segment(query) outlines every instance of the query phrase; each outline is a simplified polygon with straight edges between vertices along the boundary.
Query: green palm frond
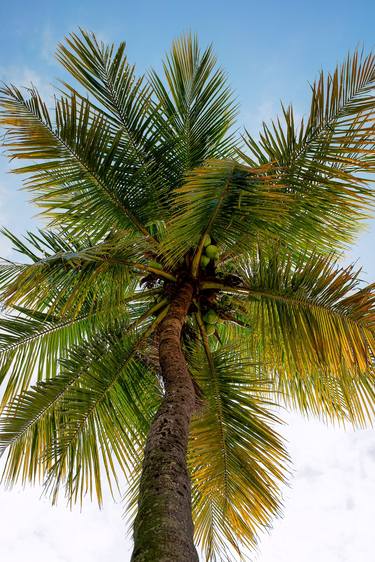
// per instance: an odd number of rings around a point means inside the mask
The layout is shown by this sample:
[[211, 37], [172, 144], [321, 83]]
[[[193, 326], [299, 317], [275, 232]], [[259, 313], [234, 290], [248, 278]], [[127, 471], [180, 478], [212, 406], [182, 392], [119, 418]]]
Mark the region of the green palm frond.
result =
[[374, 284], [359, 289], [358, 272], [354, 272], [352, 267], [340, 268], [328, 258], [313, 256], [306, 261], [301, 259], [300, 263], [294, 264], [289, 256], [279, 248], [268, 256], [260, 251], [253, 261], [244, 265], [240, 272], [243, 276], [249, 297], [244, 307], [254, 319], [259, 331], [275, 350], [280, 349], [280, 363], [304, 372], [322, 367], [333, 373], [340, 373], [342, 368], [354, 372], [366, 373], [371, 366], [375, 348], [375, 299]]
[[296, 124], [292, 107], [283, 108], [282, 118], [268, 125], [264, 124], [259, 141], [247, 134], [244, 139], [250, 154], [240, 150], [240, 154], [249, 166], [264, 165], [272, 162], [279, 171], [280, 183], [286, 186], [287, 192], [295, 195], [295, 207], [293, 211], [293, 225], [288, 232], [289, 237], [298, 238], [311, 247], [332, 249], [342, 243], [350, 242], [360, 219], [366, 217], [372, 192], [369, 175], [375, 172], [375, 99], [373, 93], [375, 85], [375, 55], [362, 56], [357, 52], [349, 56], [342, 66], [338, 66], [333, 74], [321, 74], [318, 81], [313, 84], [310, 114], [305, 122]]
[[230, 160], [209, 160], [203, 166], [197, 168], [188, 175], [183, 186], [177, 189], [174, 204], [174, 215], [168, 226], [168, 231], [162, 245], [163, 250], [175, 265], [191, 248], [197, 247], [195, 269], [197, 270], [206, 233], [219, 244], [222, 252], [234, 251], [241, 252], [247, 251], [256, 241], [258, 236], [266, 231], [276, 237], [285, 219], [288, 202], [287, 196], [281, 193], [279, 186], [273, 183], [273, 178], [267, 174], [268, 168], [254, 170]]
[[203, 392], [204, 409], [193, 421], [190, 442], [189, 464], [191, 469], [193, 492], [193, 509], [197, 544], [202, 546], [206, 560], [232, 560], [230, 552], [240, 554], [244, 548], [254, 546], [258, 532], [280, 510], [281, 500], [279, 486], [286, 476], [285, 467], [288, 458], [281, 439], [274, 428], [278, 420], [272, 412], [271, 402], [263, 396], [270, 381], [260, 380], [257, 373], [258, 367], [236, 346], [219, 346], [211, 352], [206, 336], [203, 332], [204, 345], [195, 346], [189, 354], [189, 365], [193, 375]]
[[[237, 263], [237, 275], [243, 279], [243, 286], [226, 289], [236, 295], [230, 300], [248, 324], [258, 332], [265, 349], [265, 357], [269, 353], [278, 368], [290, 369], [305, 373], [322, 368], [333, 373], [340, 373], [341, 369], [365, 373], [371, 367], [375, 349], [375, 304], [374, 284], [359, 289], [358, 273], [354, 272], [352, 267], [341, 268], [329, 258], [315, 256], [295, 262], [280, 246], [266, 252], [259, 248], [249, 260]], [[202, 284], [207, 288], [214, 285], [208, 281]]]
[[34, 380], [47, 380], [57, 376], [60, 371], [60, 362], [69, 352], [72, 347], [92, 336], [118, 324], [119, 319], [134, 322], [145, 315], [151, 315], [163, 306], [163, 301], [155, 303], [155, 290], [149, 290], [130, 294], [117, 305], [93, 310], [91, 304], [82, 308], [79, 314], [74, 313], [68, 314], [39, 312], [35, 310], [22, 307], [15, 307], [12, 314], [8, 314], [0, 319], [0, 382], [3, 386], [2, 391], [2, 407], [17, 394], [25, 391]]
[[[165, 308], [150, 325], [134, 337], [128, 330], [118, 343], [112, 344], [109, 352], [94, 360], [87, 371], [88, 378], [80, 386], [78, 392], [66, 397], [63, 404], [64, 423], [52, 446], [51, 455], [52, 463], [48, 475], [47, 487], [51, 492], [53, 498], [57, 498], [60, 487], [64, 486], [69, 500], [75, 502], [78, 498], [82, 501], [84, 494], [94, 492], [101, 503], [101, 480], [100, 469], [97, 459], [100, 451], [109, 483], [112, 477], [117, 482], [116, 470], [113, 461], [113, 455], [125, 474], [131, 472], [133, 465], [137, 465], [151, 419], [158, 402], [158, 393], [154, 375], [148, 376], [149, 372], [137, 353], [146, 338], [151, 335], [166, 313]], [[64, 360], [64, 369], [72, 374], [81, 370], [81, 349]]]
[[2, 394], [2, 407], [17, 394], [26, 390], [33, 379], [42, 380], [57, 376], [59, 359], [64, 356], [68, 349], [93, 333], [105, 320], [105, 316], [100, 319], [99, 314], [86, 313], [73, 317], [58, 318], [42, 313], [36, 313], [32, 310], [20, 308], [20, 316], [8, 316], [0, 319], [0, 381], [7, 383]]
[[150, 81], [160, 109], [165, 120], [164, 135], [164, 142], [173, 147], [169, 155], [170, 165], [176, 169], [175, 187], [179, 185], [183, 174], [197, 166], [207, 159], [230, 154], [233, 144], [233, 137], [227, 135], [237, 111], [230, 88], [228, 87], [226, 77], [222, 70], [216, 68], [216, 59], [210, 46], [203, 52], [201, 52], [196, 36], [186, 35], [173, 43], [172, 48], [163, 65], [166, 83], [153, 71], [150, 75]]
[[153, 307], [157, 298], [161, 296], [161, 286], [141, 291], [138, 285], [141, 276], [151, 271], [154, 276], [164, 273], [147, 267], [143, 254], [144, 241], [123, 230], [101, 244], [92, 245], [89, 239], [75, 239], [66, 234], [47, 231], [29, 235], [23, 240], [5, 231], [17, 251], [30, 263], [17, 264], [6, 262], [0, 266], [0, 284], [7, 315], [0, 320], [0, 380], [10, 374], [3, 395], [3, 404], [17, 392], [27, 388], [32, 378], [43, 379], [55, 376], [58, 371], [59, 359], [65, 355], [72, 344], [114, 322], [120, 318], [134, 320]]
[[144, 239], [136, 236], [130, 231], [119, 231], [101, 243], [93, 245], [88, 237], [79, 239], [65, 232], [41, 231], [37, 234], [29, 233], [23, 241], [7, 231], [2, 231], [13, 243], [13, 248], [31, 263], [14, 263], [6, 262], [0, 266], [0, 288], [3, 302], [8, 306], [19, 304], [53, 310], [58, 309], [65, 312], [73, 308], [76, 314], [80, 313], [81, 308], [90, 302], [93, 308], [112, 308], [135, 291], [141, 276], [149, 272], [161, 278], [169, 273], [149, 267], [145, 256], [148, 246]]
[[[10, 486], [18, 480], [45, 480], [55, 499], [60, 487], [65, 486], [67, 495], [72, 502], [86, 495], [96, 493], [98, 501], [102, 502], [101, 483], [103, 467], [110, 482], [117, 481], [115, 465], [116, 461], [125, 473], [129, 473], [132, 463], [136, 464], [151, 416], [157, 404], [158, 394], [155, 376], [148, 369], [139, 352], [140, 346], [153, 331], [164, 315], [165, 311], [152, 321], [149, 315], [145, 315], [145, 320], [136, 331], [122, 322], [110, 330], [100, 332], [71, 348], [65, 357], [60, 358], [61, 368], [60, 374], [46, 381], [41, 381], [29, 390], [18, 395], [10, 401], [1, 418], [1, 448], [9, 451], [3, 477]], [[28, 455], [22, 454], [27, 449]]]
[[[152, 89], [142, 76], [137, 78], [134, 66], [128, 63], [125, 43], [120, 43], [117, 49], [112, 45], [107, 46], [96, 39], [95, 35], [81, 29], [79, 34], [73, 33], [66, 39], [66, 44], [59, 44], [57, 51], [57, 59], [65, 68], [89, 93], [93, 94], [99, 105], [95, 105], [96, 111], [104, 114], [115, 134], [121, 134], [121, 147], [133, 161], [131, 182], [138, 176], [141, 185], [147, 188], [149, 212], [159, 219], [166, 211], [163, 201], [163, 195], [170, 182], [170, 171], [167, 160], [162, 157], [166, 150], [164, 135], [165, 122], [152, 97]], [[65, 88], [77, 97], [85, 97], [64, 81]]]
[[149, 233], [144, 225], [150, 218], [146, 213], [148, 199], [138, 181], [133, 159], [121, 144], [121, 131], [114, 135], [104, 116], [96, 111], [88, 100], [78, 99], [73, 95], [56, 101], [54, 124], [45, 104], [35, 89], [31, 89], [26, 99], [16, 87], [3, 87], [0, 91], [0, 123], [8, 130], [6, 146], [12, 158], [34, 160], [38, 162], [16, 169], [16, 173], [27, 173], [29, 177], [25, 187], [35, 194], [34, 202], [43, 209], [42, 214], [54, 222], [74, 229], [77, 222], [91, 233], [94, 220], [96, 226], [95, 235], [103, 235], [112, 230], [114, 224], [119, 228], [133, 227], [149, 238]]
[[[129, 137], [129, 141], [134, 144], [134, 156], [142, 156], [137, 154], [138, 144], [144, 140], [148, 130], [149, 108], [151, 102], [150, 97], [150, 86], [143, 84], [143, 77], [137, 78], [135, 74], [135, 67], [128, 63], [126, 53], [126, 45], [123, 41], [116, 50], [114, 45], [106, 45], [96, 39], [95, 35], [81, 29], [80, 34], [72, 33], [66, 40], [66, 44], [60, 43], [57, 50], [57, 59], [72, 76], [89, 92], [94, 95], [95, 99], [108, 111], [107, 116], [123, 128]], [[77, 93], [68, 83], [63, 83], [71, 92]]]

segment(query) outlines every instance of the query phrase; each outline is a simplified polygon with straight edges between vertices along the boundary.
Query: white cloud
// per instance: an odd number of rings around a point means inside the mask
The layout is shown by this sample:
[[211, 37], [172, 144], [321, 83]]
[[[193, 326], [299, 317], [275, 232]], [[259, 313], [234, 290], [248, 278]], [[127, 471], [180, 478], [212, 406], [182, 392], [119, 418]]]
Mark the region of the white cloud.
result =
[[41, 33], [41, 54], [44, 61], [49, 64], [54, 64], [54, 54], [56, 50], [57, 42], [58, 42], [50, 24], [46, 23], [44, 26]]
[[[373, 431], [353, 431], [325, 426], [315, 421], [307, 421], [294, 414], [290, 414], [284, 432], [289, 442], [289, 447], [294, 465], [294, 475], [289, 486], [284, 489], [285, 499], [284, 519], [276, 520], [270, 534], [265, 534], [259, 546], [259, 552], [250, 556], [252, 562], [347, 562], [371, 562], [373, 553], [373, 523], [375, 516], [375, 484], [373, 476], [375, 472], [375, 452]], [[33, 561], [64, 562], [102, 562], [106, 560], [129, 560], [132, 546], [126, 536], [121, 504], [115, 504], [108, 495], [103, 511], [99, 511], [93, 504], [85, 503], [82, 513], [77, 509], [70, 511], [62, 504], [53, 508], [45, 498], [39, 499], [39, 490], [26, 488], [26, 490], [0, 491], [1, 518], [0, 531], [0, 559], [9, 562]]]
[[30, 86], [34, 86], [38, 91], [43, 99], [49, 104], [50, 104], [53, 98], [53, 86], [43, 75], [30, 66], [22, 66], [10, 65], [8, 66], [0, 66], [0, 81], [8, 84], [12, 84], [21, 89], [24, 88], [30, 88]]
[[290, 451], [294, 466], [294, 475], [290, 487], [285, 490], [285, 503], [284, 518], [275, 522], [272, 532], [262, 540], [256, 562], [263, 562], [313, 562], [369, 562], [372, 558], [372, 522], [375, 517], [375, 482], [373, 476], [375, 472], [375, 455], [373, 449], [373, 430], [362, 431], [344, 430], [340, 428], [327, 427], [315, 421], [304, 421], [296, 415], [290, 415], [286, 434], [290, 441]]
[[82, 512], [78, 508], [71, 511], [62, 504], [56, 507], [52, 507], [46, 498], [40, 499], [38, 489], [0, 491], [1, 501], [2, 524], [0, 526], [0, 559], [9, 562], [20, 562], [27, 559], [28, 562], [38, 562], [42, 561], [55, 562], [102, 562], [106, 560], [114, 560], [127, 559], [127, 555], [130, 551], [130, 545], [125, 536], [125, 527], [122, 518], [122, 506], [118, 504], [113, 504], [109, 498], [107, 506], [102, 512], [94, 505], [86, 504]]

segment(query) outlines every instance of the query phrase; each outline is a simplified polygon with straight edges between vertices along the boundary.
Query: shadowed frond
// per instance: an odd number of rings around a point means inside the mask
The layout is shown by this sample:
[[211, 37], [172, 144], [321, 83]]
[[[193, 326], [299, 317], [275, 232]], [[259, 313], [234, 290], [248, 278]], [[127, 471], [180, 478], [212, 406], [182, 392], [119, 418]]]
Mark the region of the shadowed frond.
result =
[[281, 191], [280, 187], [274, 184], [272, 178], [267, 175], [268, 168], [255, 170], [237, 164], [231, 160], [212, 160], [206, 162], [204, 166], [197, 168], [188, 175], [183, 186], [177, 189], [174, 204], [174, 215], [168, 227], [167, 235], [163, 241], [162, 248], [172, 262], [177, 263], [189, 249], [197, 247], [194, 272], [198, 269], [200, 256], [206, 233], [219, 244], [222, 252], [235, 249], [239, 252], [247, 252], [256, 241], [257, 237], [265, 232], [277, 236], [285, 219], [288, 199]]

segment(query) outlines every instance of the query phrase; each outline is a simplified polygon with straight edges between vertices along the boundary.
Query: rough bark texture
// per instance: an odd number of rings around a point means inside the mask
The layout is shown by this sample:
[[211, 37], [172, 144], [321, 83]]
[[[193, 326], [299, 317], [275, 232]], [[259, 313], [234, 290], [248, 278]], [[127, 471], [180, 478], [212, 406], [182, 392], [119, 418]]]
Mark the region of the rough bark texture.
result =
[[131, 562], [198, 562], [198, 557], [193, 541], [193, 527], [191, 511], [191, 485], [186, 463], [186, 457], [190, 419], [195, 407], [195, 390], [181, 348], [180, 340], [182, 326], [192, 299], [193, 289], [189, 283], [184, 283], [172, 303], [168, 314], [161, 324], [159, 331], [159, 354], [161, 370], [165, 388], [165, 396], [153, 422], [146, 444], [142, 475], [140, 485], [140, 495], [138, 511], [134, 526], [134, 549]]

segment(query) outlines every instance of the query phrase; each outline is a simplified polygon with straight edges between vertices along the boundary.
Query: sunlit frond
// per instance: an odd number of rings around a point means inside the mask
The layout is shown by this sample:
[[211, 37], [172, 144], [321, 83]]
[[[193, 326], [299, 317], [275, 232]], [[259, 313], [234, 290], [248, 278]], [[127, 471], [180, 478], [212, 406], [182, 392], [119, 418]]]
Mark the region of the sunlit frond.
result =
[[337, 67], [334, 73], [326, 75], [322, 72], [312, 87], [311, 110], [306, 120], [296, 124], [292, 107], [283, 108], [282, 117], [269, 126], [264, 123], [259, 142], [247, 133], [245, 140], [248, 150], [239, 151], [246, 163], [251, 166], [259, 165], [263, 166], [272, 162], [279, 171], [280, 183], [286, 186], [287, 193], [295, 194], [295, 206], [293, 210], [293, 223], [286, 234], [293, 240], [297, 239], [310, 248], [319, 248], [331, 250], [340, 244], [350, 242], [360, 223], [359, 219], [367, 216], [372, 191], [369, 174], [375, 173], [375, 57], [373, 53], [365, 56], [355, 52], [353, 56], [349, 56], [343, 65]]
[[183, 174], [201, 164], [205, 159], [228, 155], [232, 152], [233, 138], [226, 136], [232, 124], [237, 110], [233, 102], [233, 95], [227, 84], [226, 77], [222, 70], [216, 68], [216, 59], [210, 46], [202, 53], [196, 37], [187, 34], [173, 43], [172, 48], [163, 65], [165, 81], [154, 71], [150, 74], [150, 81], [157, 99], [158, 105], [165, 119], [164, 142], [173, 147], [168, 155], [171, 167], [175, 170], [175, 187], [179, 185]]
[[281, 499], [279, 487], [286, 475], [285, 468], [287, 457], [282, 441], [274, 428], [278, 421], [272, 410], [271, 402], [263, 397], [268, 384], [266, 380], [261, 380], [257, 373], [257, 367], [249, 358], [245, 359], [238, 346], [219, 346], [211, 352], [206, 339], [205, 345], [195, 346], [189, 354], [189, 364], [193, 375], [203, 392], [203, 410], [194, 420], [191, 432], [189, 459], [192, 474], [194, 519], [197, 542], [202, 546], [207, 560], [232, 560], [230, 552], [241, 553], [245, 547], [254, 546], [258, 532], [280, 509]]
[[8, 129], [6, 146], [12, 158], [33, 160], [38, 162], [15, 169], [15, 172], [29, 175], [25, 187], [35, 194], [34, 202], [43, 209], [42, 214], [52, 221], [74, 231], [76, 223], [90, 232], [94, 221], [96, 237], [110, 232], [114, 226], [125, 228], [131, 226], [149, 238], [149, 234], [144, 224], [150, 219], [146, 212], [148, 198], [141, 188], [132, 158], [122, 145], [120, 132], [115, 134], [103, 115], [97, 112], [87, 99], [77, 99], [74, 95], [55, 101], [55, 123], [50, 115], [46, 106], [35, 89], [31, 89], [27, 98], [16, 87], [3, 87], [0, 91], [0, 123]]
[[110, 330], [97, 334], [69, 350], [67, 356], [61, 359], [61, 371], [59, 376], [40, 382], [29, 390], [15, 397], [8, 405], [1, 419], [1, 447], [9, 450], [4, 475], [5, 480], [9, 485], [19, 480], [47, 480], [47, 485], [55, 499], [61, 486], [65, 487], [68, 498], [72, 501], [81, 500], [86, 493], [97, 496], [99, 503], [102, 499], [101, 482], [103, 468], [110, 482], [117, 482], [115, 463], [126, 473], [137, 460], [139, 453], [139, 445], [143, 440], [158, 399], [158, 394], [155, 377], [147, 368], [138, 352], [145, 339], [151, 334], [162, 317], [160, 316], [150, 324], [150, 318], [139, 332], [130, 330], [121, 322]]
[[276, 393], [278, 402], [282, 405], [296, 410], [308, 417], [317, 417], [325, 422], [336, 423], [364, 428], [375, 423], [375, 371], [372, 367], [367, 373], [354, 375], [350, 372], [342, 372], [339, 377], [324, 371], [318, 371], [302, 376], [297, 372], [275, 372], [274, 377], [274, 382], [272, 391]]
[[168, 255], [173, 264], [178, 262], [189, 249], [198, 247], [197, 266], [199, 262], [199, 252], [202, 248], [205, 234], [209, 234], [213, 241], [217, 242], [222, 252], [233, 250], [234, 246], [240, 252], [248, 251], [251, 246], [255, 244], [258, 236], [266, 232], [276, 237], [287, 215], [288, 199], [281, 191], [280, 187], [274, 184], [272, 178], [267, 175], [267, 169], [252, 169], [237, 164], [231, 160], [212, 160], [206, 162], [204, 166], [197, 168], [188, 175], [183, 186], [177, 189], [174, 204], [174, 215], [169, 225], [167, 235], [164, 240], [162, 248]]
[[[279, 402], [299, 409], [304, 413], [316, 415], [326, 420], [348, 421], [362, 426], [374, 420], [374, 397], [375, 387], [374, 364], [375, 336], [375, 294], [373, 285], [362, 287], [357, 273], [350, 267], [340, 268], [334, 260], [313, 256], [298, 263], [279, 247], [270, 251], [260, 250], [245, 262], [237, 264], [236, 274], [242, 278], [242, 285], [230, 288], [222, 285], [223, 295], [220, 314], [233, 326], [218, 327], [218, 332], [223, 341], [241, 339], [247, 341], [248, 353], [262, 364], [262, 371], [269, 373], [273, 381], [272, 392], [276, 392]], [[212, 283], [206, 281], [205, 286], [210, 287]]]
[[237, 300], [239, 307], [248, 312], [250, 324], [254, 325], [261, 335], [267, 349], [267, 342], [279, 358], [277, 366], [281, 366], [302, 372], [308, 372], [317, 368], [323, 368], [332, 373], [340, 373], [341, 369], [365, 373], [371, 366], [375, 348], [375, 294], [373, 285], [360, 288], [358, 273], [354, 272], [352, 267], [341, 268], [329, 259], [313, 256], [306, 261], [302, 259], [296, 265], [280, 247], [269, 253], [259, 250], [253, 258], [238, 267], [239, 275], [243, 277], [245, 290], [249, 296]]

